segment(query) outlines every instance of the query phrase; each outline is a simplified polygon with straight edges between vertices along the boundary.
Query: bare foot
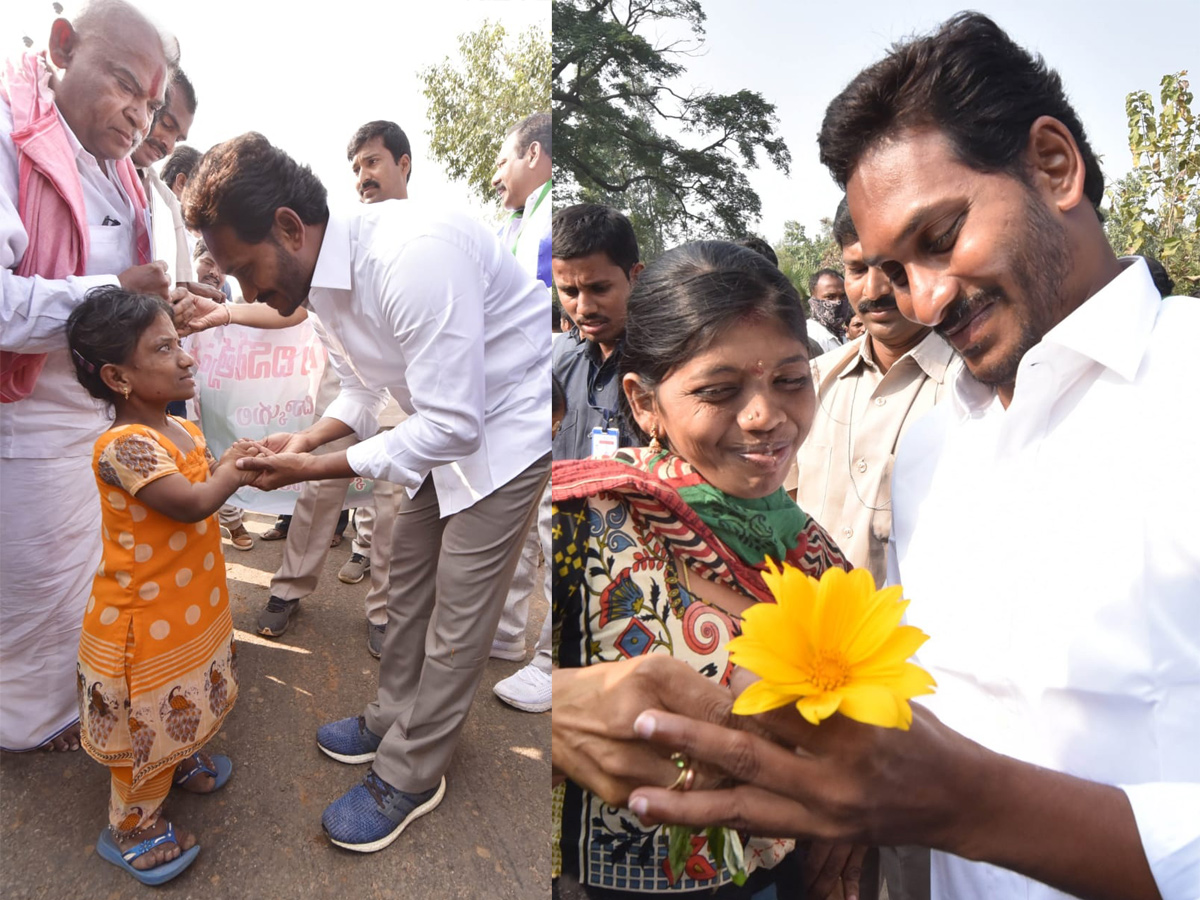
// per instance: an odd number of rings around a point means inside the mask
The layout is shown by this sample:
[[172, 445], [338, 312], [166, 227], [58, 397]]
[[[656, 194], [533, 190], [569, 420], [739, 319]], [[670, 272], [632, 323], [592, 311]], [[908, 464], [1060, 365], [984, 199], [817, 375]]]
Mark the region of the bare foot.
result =
[[[175, 785], [181, 789], [193, 793], [203, 794], [212, 792], [217, 778], [202, 771], [196, 771], [201, 763], [210, 770], [215, 772], [216, 768], [209, 754], [198, 752], [180, 762], [175, 771]], [[182, 782], [178, 780], [194, 770], [196, 773]]]
[[[130, 864], [137, 870], [147, 870], [177, 858], [180, 854], [195, 845], [196, 839], [194, 835], [177, 827], [174, 829], [175, 841], [162, 843], [134, 858]], [[132, 837], [126, 840], [118, 840], [118, 845], [123, 853], [132, 849], [143, 842], [165, 834], [170, 823], [161, 814], [153, 826], [139, 831]]]
[[57, 752], [76, 751], [80, 749], [80, 725], [77, 723], [41, 746], [44, 751], [51, 752]]

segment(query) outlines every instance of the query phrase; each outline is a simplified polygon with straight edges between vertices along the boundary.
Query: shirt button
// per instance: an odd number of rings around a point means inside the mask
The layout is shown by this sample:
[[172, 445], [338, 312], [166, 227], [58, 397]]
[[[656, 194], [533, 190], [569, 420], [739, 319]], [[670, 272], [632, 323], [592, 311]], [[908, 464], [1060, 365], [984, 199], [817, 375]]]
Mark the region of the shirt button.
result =
[[874, 402], [876, 406], [883, 407], [886, 403], [886, 398], [882, 397], [877, 397]]
[[842, 530], [843, 536], [850, 539], [853, 535], [853, 529], [850, 527], [844, 527]]
[[865, 460], [860, 458], [857, 463], [857, 468], [860, 473], [866, 472], [867, 468], [867, 464]]

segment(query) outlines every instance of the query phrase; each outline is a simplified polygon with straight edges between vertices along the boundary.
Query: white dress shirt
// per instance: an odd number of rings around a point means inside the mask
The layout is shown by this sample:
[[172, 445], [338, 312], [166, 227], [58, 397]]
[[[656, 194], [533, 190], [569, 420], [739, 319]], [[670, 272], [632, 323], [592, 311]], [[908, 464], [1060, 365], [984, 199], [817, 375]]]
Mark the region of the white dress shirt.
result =
[[833, 351], [842, 346], [842, 342], [820, 322], [814, 319], [807, 319], [806, 324], [807, 336], [819, 346], [826, 353]]
[[[371, 204], [347, 218], [331, 214], [314, 272], [308, 301], [319, 317], [332, 364], [341, 378], [342, 391], [325, 413], [351, 426], [362, 441], [347, 451], [349, 464], [358, 474], [402, 484], [412, 496], [432, 473], [442, 516], [461, 511], [499, 488], [550, 451], [549, 300], [544, 286], [523, 270], [510, 251], [474, 219], [409, 199]], [[375, 436], [386, 388], [409, 417], [393, 429]]]
[[[81, 146], [64, 119], [63, 124], [74, 152], [82, 185], [89, 229], [90, 246], [85, 275], [57, 280], [14, 275], [30, 241], [18, 213], [18, 159], [11, 135], [13, 124], [10, 105], [0, 99], [0, 349], [23, 353], [49, 354], [32, 394], [23, 400], [0, 405], [0, 458], [54, 458], [68, 456], [91, 456], [94, 440], [107, 428], [112, 416], [105, 405], [95, 400], [78, 384], [66, 347], [65, 320], [92, 286], [120, 284], [117, 275], [137, 263], [133, 205], [121, 186], [113, 161], [100, 162]], [[102, 224], [106, 219], [120, 224]]]
[[[1186, 298], [1160, 299], [1143, 262], [1137, 261], [1048, 333], [1020, 362], [1013, 401], [1005, 411], [993, 391], [962, 371], [954, 380], [951, 397], [914, 425], [901, 444], [892, 488], [894, 516], [888, 578], [911, 598], [908, 620], [931, 635], [919, 659], [937, 680], [937, 694], [923, 701], [948, 726], [999, 753], [1090, 780], [1122, 787], [1129, 798], [1147, 859], [1164, 900], [1200, 898], [1200, 515], [1200, 426], [1196, 421], [1194, 341], [1200, 330], [1200, 302]], [[931, 879], [935, 897], [1044, 900], [1066, 896], [1007, 870], [934, 852]]]

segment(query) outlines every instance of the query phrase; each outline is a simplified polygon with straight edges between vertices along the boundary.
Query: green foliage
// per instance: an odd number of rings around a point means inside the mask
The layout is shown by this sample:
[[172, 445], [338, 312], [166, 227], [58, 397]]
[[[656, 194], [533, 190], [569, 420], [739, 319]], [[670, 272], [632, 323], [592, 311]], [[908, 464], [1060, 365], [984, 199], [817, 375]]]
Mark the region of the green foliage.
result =
[[809, 279], [812, 274], [822, 268], [833, 268], [841, 270], [841, 251], [832, 233], [832, 220], [823, 217], [817, 237], [809, 237], [803, 225], [793, 220], [785, 221], [783, 239], [773, 247], [779, 259], [779, 267], [789, 279], [805, 301], [805, 314], [810, 314], [807, 304]]
[[[630, 212], [646, 261], [681, 239], [691, 237], [742, 236], [761, 213], [761, 201], [744, 174], [761, 156], [786, 173], [791, 155], [776, 131], [775, 107], [756, 92], [742, 90], [729, 95], [696, 91], [681, 94], [673, 86], [686, 71], [681, 59], [702, 46], [704, 14], [697, 0], [553, 0], [553, 56], [554, 170], [558, 204], [585, 201], [606, 203]], [[682, 22], [693, 38], [656, 45], [645, 34], [669, 30]]]
[[1108, 197], [1111, 207], [1105, 222], [1106, 235], [1117, 254], [1142, 254], [1158, 257], [1176, 282], [1175, 293], [1193, 294], [1200, 290], [1200, 133], [1192, 108], [1193, 94], [1188, 90], [1187, 71], [1163, 76], [1160, 95], [1161, 110], [1156, 114], [1153, 100], [1147, 91], [1129, 93], [1125, 99], [1134, 169], [1109, 189]]
[[495, 171], [495, 161], [507, 129], [522, 118], [550, 108], [550, 43], [542, 30], [533, 26], [511, 41], [502, 25], [486, 21], [479, 30], [459, 36], [459, 60], [446, 57], [441, 64], [430, 66], [418, 73], [429, 108], [431, 153], [446, 169], [452, 179], [466, 181], [471, 191], [486, 202], [495, 198], [490, 182]]

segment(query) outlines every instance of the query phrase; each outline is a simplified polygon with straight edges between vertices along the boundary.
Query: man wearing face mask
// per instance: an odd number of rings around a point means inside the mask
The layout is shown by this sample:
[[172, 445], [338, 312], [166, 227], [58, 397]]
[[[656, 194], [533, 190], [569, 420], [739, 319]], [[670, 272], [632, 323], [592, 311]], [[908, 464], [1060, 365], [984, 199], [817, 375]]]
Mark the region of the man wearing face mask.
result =
[[809, 338], [827, 352], [841, 346], [845, 340], [845, 328], [851, 314], [847, 300], [845, 281], [841, 274], [832, 269], [823, 268], [811, 274], [808, 285], [811, 316], [808, 322]]

